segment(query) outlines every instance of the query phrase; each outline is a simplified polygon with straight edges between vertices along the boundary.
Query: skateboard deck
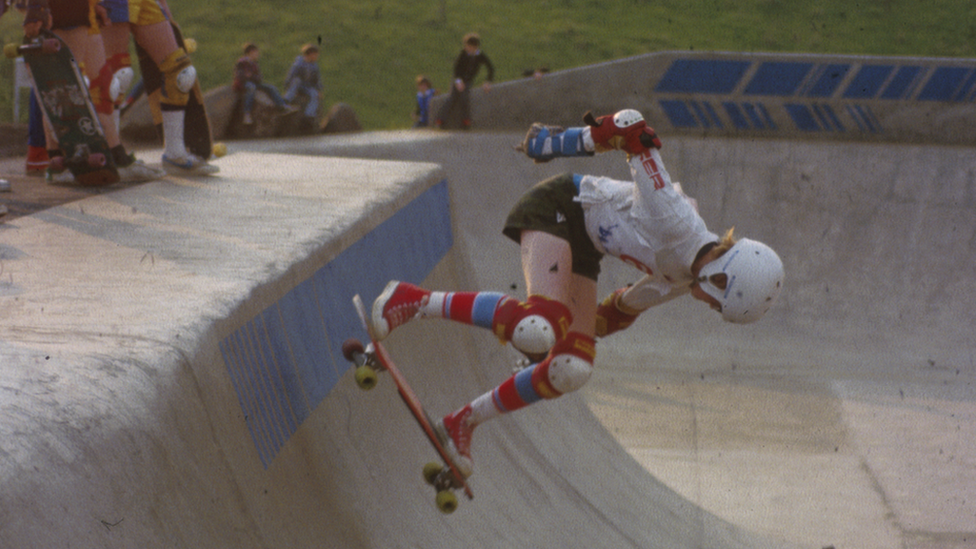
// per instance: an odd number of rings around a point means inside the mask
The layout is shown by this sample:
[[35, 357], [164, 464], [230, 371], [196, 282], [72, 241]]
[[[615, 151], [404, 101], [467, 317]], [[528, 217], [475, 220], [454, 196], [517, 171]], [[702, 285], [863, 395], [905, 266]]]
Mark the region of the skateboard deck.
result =
[[[184, 113], [184, 140], [187, 150], [198, 157], [208, 160], [225, 150], [219, 143], [216, 148], [212, 138], [212, 130], [204, 102], [203, 94], [198, 79], [194, 84]], [[137, 44], [136, 48], [138, 60], [145, 88], [144, 92], [147, 96], [154, 123], [162, 139], [162, 112], [161, 103], [163, 83], [163, 76], [156, 64], [144, 49]], [[196, 42], [191, 39], [184, 39], [179, 28], [175, 23], [171, 23], [178, 45], [191, 54], [196, 48]]]
[[9, 44], [3, 48], [7, 58], [22, 55], [28, 67], [45, 118], [49, 124], [65, 156], [52, 159], [53, 166], [68, 168], [74, 176], [77, 183], [84, 185], [105, 185], [115, 183], [120, 179], [101, 125], [89, 94], [88, 86], [70, 50], [58, 36], [48, 30], [43, 30], [36, 38], [28, 39], [20, 46]]
[[[375, 337], [373, 329], [361, 297], [358, 294], [352, 299], [358, 315], [371, 340], [370, 346], [364, 349], [359, 341], [354, 339], [347, 340], [343, 346], [343, 355], [357, 366], [357, 381], [363, 389], [371, 388], [375, 383], [375, 374], [377, 370], [389, 373], [394, 382], [403, 401], [444, 464], [428, 464], [424, 468], [424, 478], [437, 489], [437, 505], [442, 512], [449, 513], [456, 509], [457, 503], [451, 490], [460, 488], [469, 500], [473, 498], [473, 492], [451, 459], [436, 433], [431, 420], [425, 411], [419, 398], [409, 385], [405, 377], [393, 361], [384, 347]], [[365, 383], [360, 382], [360, 376], [365, 377]]]

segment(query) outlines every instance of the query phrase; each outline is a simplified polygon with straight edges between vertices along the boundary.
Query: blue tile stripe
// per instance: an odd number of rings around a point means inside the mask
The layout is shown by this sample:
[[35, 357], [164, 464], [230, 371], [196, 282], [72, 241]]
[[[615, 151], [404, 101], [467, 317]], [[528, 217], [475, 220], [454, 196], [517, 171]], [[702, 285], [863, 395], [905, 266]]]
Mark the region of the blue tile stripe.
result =
[[691, 55], [672, 59], [665, 67], [659, 80], [650, 83], [661, 112], [673, 128], [723, 133], [744, 131], [775, 135], [781, 131], [792, 131], [849, 134], [867, 133], [882, 134], [888, 131], [879, 120], [888, 117], [891, 109], [902, 108], [894, 102], [976, 103], [976, 68], [970, 60], [945, 60], [901, 58], [878, 58], [874, 60], [826, 58], [819, 62], [808, 57], [795, 61], [750, 58], [748, 54], [726, 59], [707, 59]]
[[815, 81], [803, 95], [813, 98], [828, 98], [833, 96], [848, 73], [851, 68], [851, 64], [822, 64], [816, 70], [817, 77]]
[[918, 66], [902, 66], [898, 70], [890, 82], [880, 96], [883, 99], [903, 100], [908, 98], [917, 86], [919, 77], [922, 73], [922, 68]]
[[744, 95], [750, 95], [787, 97], [796, 95], [802, 84], [813, 68], [813, 64], [804, 62], [762, 62], [753, 76], [743, 91]]
[[976, 69], [950, 65], [934, 67], [917, 97], [911, 97], [925, 71], [920, 65], [909, 63], [905, 65], [868, 63], [857, 66], [851, 63], [824, 63], [776, 61], [716, 60], [678, 58], [673, 61], [653, 89], [655, 93], [664, 94], [672, 93], [712, 95], [729, 95], [742, 87], [742, 94], [746, 96], [831, 98], [838, 92], [842, 83], [853, 70], [853, 76], [840, 94], [841, 99], [871, 99], [875, 98], [908, 100], [971, 101], [976, 94]]
[[674, 100], [661, 100], [660, 104], [672, 126], [680, 128], [693, 128], [699, 126], [699, 121], [696, 119], [686, 101]]
[[358, 292], [369, 302], [378, 295], [389, 280], [398, 279], [419, 282], [425, 278], [453, 245], [448, 186], [445, 180], [433, 186], [265, 309], [221, 340], [219, 347], [259, 459], [265, 469], [316, 407], [329, 393], [349, 366], [341, 354], [341, 343], [348, 337], [366, 337], [351, 304], [351, 297]]
[[[710, 102], [697, 101], [663, 100], [659, 103], [672, 126], [686, 128], [724, 128], [729, 125], [737, 129], [776, 129], [777, 125], [764, 104], [749, 102], [738, 103], [732, 102], [723, 102], [719, 110]], [[723, 112], [728, 120], [724, 121], [719, 112]]]
[[751, 125], [745, 116], [737, 103], [729, 101], [722, 103], [723, 108], [730, 119], [734, 127], [741, 130], [750, 129]]
[[885, 82], [894, 70], [894, 66], [888, 65], [863, 65], [856, 73], [852, 81], [847, 87], [842, 96], [847, 99], [870, 99], [876, 97]]
[[919, 94], [918, 99], [922, 101], [957, 101], [966, 96], [967, 86], [966, 82], [968, 78], [968, 90], [972, 87], [971, 75], [973, 71], [967, 68], [959, 67], [937, 67]]
[[662, 77], [653, 91], [660, 93], [690, 93], [713, 94], [728, 94], [733, 92], [750, 66], [751, 61], [736, 60], [676, 59]]

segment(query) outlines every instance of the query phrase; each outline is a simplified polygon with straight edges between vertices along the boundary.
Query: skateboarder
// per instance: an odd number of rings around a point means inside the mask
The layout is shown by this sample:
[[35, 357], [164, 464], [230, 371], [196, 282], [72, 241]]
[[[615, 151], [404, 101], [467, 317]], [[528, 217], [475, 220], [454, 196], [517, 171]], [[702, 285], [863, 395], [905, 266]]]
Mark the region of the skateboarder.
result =
[[[626, 328], [645, 309], [688, 293], [718, 311], [727, 322], [752, 323], [764, 315], [778, 295], [784, 278], [781, 260], [767, 245], [748, 239], [735, 240], [731, 230], [722, 238], [709, 231], [693, 205], [672, 183], [659, 154], [660, 141], [638, 111], [627, 110], [592, 120], [590, 126], [566, 129], [534, 125], [521, 148], [533, 159], [543, 161], [562, 156], [586, 156], [612, 150], [626, 151], [633, 181], [618, 181], [599, 176], [567, 174], [540, 182], [521, 198], [508, 216], [503, 233], [520, 244], [528, 298], [523, 302], [496, 292], [435, 292], [403, 282], [391, 281], [373, 304], [371, 319], [379, 339], [413, 318], [440, 317], [489, 329], [499, 338], [539, 361], [439, 421], [437, 426], [462, 474], [471, 475], [473, 464], [470, 451], [473, 428], [489, 419], [581, 388], [590, 377], [596, 351], [595, 339]], [[614, 255], [646, 274], [631, 289], [618, 289], [598, 304], [596, 282], [603, 255]]]
[[129, 40], [130, 34], [137, 44], [147, 51], [163, 74], [162, 105], [162, 124], [164, 140], [163, 167], [168, 171], [179, 174], [211, 174], [219, 171], [219, 167], [209, 164], [206, 160], [187, 151], [184, 136], [184, 112], [189, 99], [189, 95], [197, 79], [196, 70], [184, 48], [179, 47], [170, 22], [171, 14], [164, 0], [103, 0], [101, 3], [107, 11], [112, 24], [103, 28], [102, 33], [108, 62], [117, 70], [130, 67]]

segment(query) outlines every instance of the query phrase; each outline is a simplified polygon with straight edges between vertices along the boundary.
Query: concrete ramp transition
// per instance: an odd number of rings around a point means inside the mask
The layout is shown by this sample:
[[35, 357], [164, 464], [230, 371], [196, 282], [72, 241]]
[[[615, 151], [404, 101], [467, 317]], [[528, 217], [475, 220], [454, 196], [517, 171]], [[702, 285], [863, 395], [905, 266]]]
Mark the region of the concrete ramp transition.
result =
[[[469, 546], [762, 547], [764, 541], [704, 512], [646, 473], [588, 411], [580, 394], [483, 427], [476, 442], [478, 472], [472, 480], [476, 498], [450, 517], [441, 516], [419, 474], [432, 453], [388, 383], [366, 394], [355, 387], [337, 350], [344, 338], [359, 334], [349, 300], [355, 291], [371, 300], [388, 278], [401, 277], [440, 287], [475, 287], [500, 280], [483, 266], [499, 265], [501, 279], [517, 284], [517, 251], [503, 242], [484, 249], [478, 239], [489, 237], [466, 212], [493, 224], [511, 191], [532, 181], [514, 177], [501, 186], [454, 193], [445, 170], [434, 164], [235, 153], [220, 161], [222, 176], [191, 181], [173, 178], [83, 200], [12, 221], [3, 228], [0, 452], [3, 456], [0, 534], [4, 547], [442, 547]], [[418, 323], [395, 334], [389, 347], [432, 411], [441, 414], [506, 377], [514, 359], [489, 336], [449, 324]]]
[[[356, 388], [338, 349], [347, 336], [363, 336], [349, 300], [358, 291], [369, 302], [392, 277], [446, 289], [491, 289], [524, 295], [518, 248], [499, 234], [507, 209], [528, 186], [564, 170], [630, 177], [619, 153], [535, 165], [512, 150], [522, 133], [393, 132], [232, 144], [218, 177], [164, 180], [109, 192], [8, 221], [0, 232], [0, 547], [372, 547], [933, 548], [975, 548], [976, 365], [972, 281], [976, 276], [976, 166], [969, 147], [830, 142], [822, 136], [852, 129], [867, 106], [886, 130], [868, 141], [921, 137], [902, 132], [886, 102], [923, 103], [930, 135], [948, 115], [970, 114], [976, 80], [970, 63], [903, 60], [877, 69], [878, 59], [758, 59], [748, 66], [735, 59], [671, 57], [655, 77], [672, 85], [642, 83], [622, 105], [552, 105], [560, 113], [642, 106], [680, 136], [662, 131], [667, 168], [698, 203], [710, 228], [766, 241], [782, 254], [788, 276], [783, 298], [760, 324], [727, 325], [690, 297], [645, 314], [631, 329], [599, 342], [596, 373], [585, 390], [487, 423], [475, 433], [475, 499], [447, 518], [437, 511], [419, 470], [434, 456], [388, 382], [365, 394]], [[391, 335], [388, 347], [433, 414], [444, 414], [507, 378], [518, 358], [485, 331], [434, 320], [411, 323]], [[515, 89], [535, 82], [498, 86], [474, 117], [523, 103], [545, 110]], [[637, 272], [607, 259], [600, 293], [634, 281]], [[716, 66], [735, 68], [726, 91], [699, 87], [698, 77]], [[769, 104], [753, 87], [787, 71], [793, 84]], [[540, 83], [565, 96], [578, 77], [554, 75]], [[738, 115], [763, 106], [773, 124], [742, 124]], [[669, 95], [642, 105], [649, 88]], [[815, 134], [817, 142], [780, 140]], [[853, 97], [866, 81], [871, 97]]]

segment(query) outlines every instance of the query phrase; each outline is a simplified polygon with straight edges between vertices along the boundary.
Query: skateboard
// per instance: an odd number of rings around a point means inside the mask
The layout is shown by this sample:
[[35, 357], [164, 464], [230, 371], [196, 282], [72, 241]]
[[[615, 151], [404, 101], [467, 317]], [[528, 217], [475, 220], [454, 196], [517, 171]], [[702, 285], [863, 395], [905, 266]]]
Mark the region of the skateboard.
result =
[[[226, 154], [226, 146], [222, 143], [213, 143], [210, 121], [205, 106], [202, 92], [198, 79], [194, 84], [185, 110], [184, 121], [184, 139], [187, 150], [191, 153], [206, 160]], [[162, 112], [161, 105], [163, 77], [156, 64], [144, 49], [137, 44], [136, 49], [141, 73], [152, 116], [160, 137], [162, 137]], [[196, 51], [196, 41], [190, 38], [185, 39], [176, 23], [171, 23], [177, 44], [189, 53]]]
[[28, 67], [43, 112], [65, 156], [52, 158], [51, 165], [54, 170], [69, 169], [74, 176], [77, 183], [84, 185], [108, 185], [116, 182], [120, 179], [101, 125], [90, 97], [86, 81], [69, 49], [62, 40], [50, 31], [42, 30], [37, 37], [25, 40], [24, 45], [8, 44], [3, 49], [8, 59], [22, 54]]
[[408, 384], [403, 374], [394, 363], [381, 343], [376, 339], [361, 297], [358, 294], [352, 299], [358, 315], [372, 342], [366, 348], [358, 339], [347, 339], [342, 346], [343, 356], [356, 366], [355, 375], [356, 381], [361, 389], [368, 390], [377, 386], [377, 372], [387, 372], [393, 380], [402, 399], [431, 444], [440, 456], [442, 463], [432, 462], [425, 465], [423, 469], [423, 476], [426, 482], [436, 489], [436, 505], [441, 512], [449, 514], [455, 511], [459, 504], [453, 490], [462, 490], [468, 499], [473, 499], [473, 493], [461, 474], [447, 453], [442, 442], [435, 432], [432, 421], [425, 411], [418, 397]]

